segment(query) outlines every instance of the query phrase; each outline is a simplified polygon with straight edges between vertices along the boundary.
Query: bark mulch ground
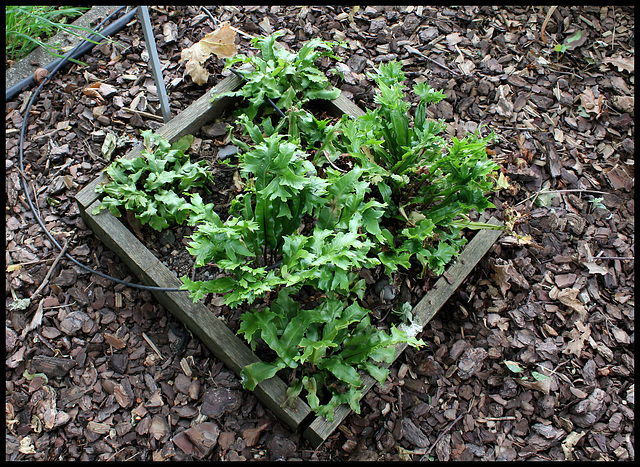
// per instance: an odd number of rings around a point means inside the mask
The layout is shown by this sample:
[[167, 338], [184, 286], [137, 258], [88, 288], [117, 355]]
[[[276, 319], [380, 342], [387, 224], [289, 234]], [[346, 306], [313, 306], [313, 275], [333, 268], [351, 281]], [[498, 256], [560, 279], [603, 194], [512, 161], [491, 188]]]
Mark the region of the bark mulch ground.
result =
[[[511, 226], [419, 337], [430, 345], [420, 350], [407, 350], [393, 365], [387, 383], [370, 391], [362, 402], [362, 414], [351, 414], [318, 450], [282, 426], [198, 340], [192, 336], [147, 292], [114, 284], [63, 259], [40, 229], [21, 188], [18, 158], [19, 131], [32, 88], [6, 104], [6, 459], [11, 460], [296, 460], [634, 460], [634, 8], [629, 6], [539, 7], [278, 7], [212, 7], [213, 16], [245, 32], [239, 38], [241, 51], [249, 50], [249, 36], [284, 30], [281, 40], [294, 50], [311, 37], [346, 41], [339, 52], [344, 80], [333, 82], [363, 108], [372, 107], [374, 90], [367, 74], [381, 62], [401, 59], [409, 84], [424, 81], [448, 94], [447, 99], [430, 108], [431, 116], [446, 120], [449, 136], [461, 136], [483, 125], [499, 137], [490, 149], [513, 185], [495, 196], [490, 214]], [[55, 237], [76, 259], [106, 274], [135, 281], [123, 263], [98, 240], [80, 218], [73, 196], [109, 163], [101, 150], [106, 137], [117, 142], [111, 158], [122, 155], [140, 139], [140, 130], [160, 127], [159, 104], [139, 23], [134, 21], [115, 35], [116, 43], [97, 46], [82, 66], [67, 67], [45, 86], [30, 113], [25, 147], [25, 172], [39, 215]], [[180, 52], [216, 27], [199, 7], [151, 7], [150, 12], [174, 116], [224, 77], [222, 61], [212, 58], [205, 64], [211, 75], [206, 86], [194, 85], [180, 61]], [[98, 80], [114, 88], [103, 100], [83, 91]], [[216, 155], [215, 136], [202, 135], [200, 153]], [[168, 256], [183, 243], [170, 236], [162, 241]]]

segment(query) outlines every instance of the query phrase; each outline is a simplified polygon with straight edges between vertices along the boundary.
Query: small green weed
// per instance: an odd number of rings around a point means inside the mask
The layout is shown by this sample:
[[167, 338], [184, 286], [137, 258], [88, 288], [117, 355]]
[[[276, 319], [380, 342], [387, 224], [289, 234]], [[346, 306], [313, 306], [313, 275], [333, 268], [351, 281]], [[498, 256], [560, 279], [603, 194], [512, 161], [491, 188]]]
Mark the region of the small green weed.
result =
[[554, 50], [558, 59], [561, 54], [563, 54], [572, 47], [572, 43], [578, 41], [582, 36], [582, 31], [577, 31], [574, 35], [569, 37], [564, 40], [562, 44], [557, 44], [554, 46]]

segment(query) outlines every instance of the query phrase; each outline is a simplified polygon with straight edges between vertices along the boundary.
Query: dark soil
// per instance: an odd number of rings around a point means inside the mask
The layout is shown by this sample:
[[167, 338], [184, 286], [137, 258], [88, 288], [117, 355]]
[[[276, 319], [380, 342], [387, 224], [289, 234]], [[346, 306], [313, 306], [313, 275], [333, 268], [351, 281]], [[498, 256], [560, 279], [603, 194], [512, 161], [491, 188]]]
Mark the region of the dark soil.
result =
[[[428, 460], [634, 460], [634, 8], [630, 6], [538, 7], [245, 7], [223, 6], [210, 9], [217, 21], [228, 21], [246, 35], [238, 35], [241, 53], [250, 51], [248, 36], [284, 30], [281, 40], [294, 50], [311, 37], [347, 41], [338, 52], [345, 81], [333, 80], [361, 109], [373, 106], [373, 82], [366, 76], [381, 62], [397, 59], [403, 63], [408, 85], [425, 80], [449, 97], [430, 109], [432, 117], [445, 119], [448, 135], [459, 137], [483, 124], [499, 138], [490, 149], [512, 185], [495, 196], [489, 213], [511, 226], [419, 336], [429, 345], [423, 350], [407, 349], [392, 366], [386, 385], [374, 387], [362, 401], [360, 414], [351, 414], [318, 450], [277, 421], [208, 350], [163, 308], [149, 292], [114, 284], [63, 259], [37, 223], [22, 190], [18, 160], [19, 133], [32, 88], [6, 104], [6, 460]], [[139, 22], [132, 22], [114, 37], [120, 45], [104, 43], [83, 59], [89, 67], [67, 67], [43, 88], [30, 113], [24, 149], [25, 172], [39, 215], [55, 237], [77, 260], [114, 277], [136, 281], [125, 265], [97, 239], [80, 218], [73, 196], [108, 164], [100, 148], [110, 132], [122, 141], [111, 157], [124, 155], [140, 137], [139, 131], [161, 126], [159, 105]], [[211, 75], [206, 86], [198, 86], [185, 76], [179, 53], [216, 27], [198, 7], [149, 8], [174, 117], [228, 74], [214, 57], [205, 64]], [[214, 163], [224, 138], [202, 135], [198, 154]], [[158, 234], [158, 254], [171, 255], [189, 234], [186, 228], [171, 239]], [[98, 80], [115, 87], [116, 92], [102, 101], [82, 91]], [[192, 275], [188, 257], [176, 257], [175, 266]], [[214, 298], [208, 304], [221, 316], [223, 305]], [[126, 111], [136, 98], [138, 113]], [[565, 43], [565, 52], [555, 52], [554, 45]], [[581, 38], [567, 43], [580, 30]]]

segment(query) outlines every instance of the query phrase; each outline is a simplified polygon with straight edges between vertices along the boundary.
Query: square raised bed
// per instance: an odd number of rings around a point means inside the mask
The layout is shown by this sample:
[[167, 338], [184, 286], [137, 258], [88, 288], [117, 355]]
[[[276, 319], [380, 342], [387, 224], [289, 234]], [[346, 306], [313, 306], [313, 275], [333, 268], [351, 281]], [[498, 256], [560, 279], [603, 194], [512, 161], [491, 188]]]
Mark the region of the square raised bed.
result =
[[[96, 215], [91, 213], [100, 203], [99, 195], [94, 191], [97, 185], [106, 181], [105, 175], [101, 174], [76, 195], [81, 215], [97, 236], [122, 259], [141, 282], [147, 285], [173, 289], [182, 285], [175, 273], [170, 270], [115, 217], [105, 210]], [[249, 347], [202, 303], [193, 303], [187, 292], [154, 291], [154, 296], [164, 306], [194, 334], [229, 368], [239, 375], [244, 366], [260, 360]], [[304, 401], [297, 397], [292, 408], [283, 405], [286, 395], [287, 385], [277, 376], [259, 383], [254, 392], [261, 403], [292, 430], [302, 432], [314, 447], [319, 446], [340, 424], [352, 409], [345, 405], [338, 406], [332, 422], [314, 414]], [[414, 323], [412, 332], [419, 333], [451, 296], [500, 235], [500, 230], [480, 230], [468, 244], [457, 259], [413, 309]], [[230, 76], [214, 87], [189, 107], [154, 132], [171, 143], [188, 134], [194, 134], [203, 126], [221, 116], [234, 100], [227, 97], [212, 101], [214, 97], [226, 91], [238, 89], [242, 83], [240, 77]], [[334, 111], [356, 117], [365, 114], [362, 110], [343, 96], [327, 103]], [[361, 375], [365, 386], [364, 394], [375, 384], [375, 380], [367, 375]], [[125, 157], [134, 158], [141, 154], [141, 147], [128, 151]], [[396, 346], [396, 359], [404, 349], [405, 344]], [[499, 222], [493, 218], [488, 221], [496, 226]]]

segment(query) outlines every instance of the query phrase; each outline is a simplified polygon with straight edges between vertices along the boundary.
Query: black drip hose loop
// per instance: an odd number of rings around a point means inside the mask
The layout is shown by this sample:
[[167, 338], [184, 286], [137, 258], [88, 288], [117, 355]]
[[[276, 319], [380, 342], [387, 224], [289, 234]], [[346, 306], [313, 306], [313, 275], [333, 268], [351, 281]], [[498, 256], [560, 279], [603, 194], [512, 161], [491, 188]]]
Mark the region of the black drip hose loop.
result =
[[[20, 134], [19, 147], [19, 168], [25, 197], [36, 220], [48, 238], [57, 249], [61, 251], [64, 249], [47, 228], [34, 206], [30, 193], [24, 167], [24, 153], [23, 149], [27, 125], [31, 108], [43, 86], [56, 74], [58, 70], [68, 62], [70, 58], [75, 58], [84, 54], [93, 48], [94, 44], [85, 39], [61, 59], [53, 62], [46, 66], [50, 73], [36, 89], [30, 99], [26, 108]], [[69, 253], [65, 252], [66, 258], [78, 266], [98, 276], [126, 286], [143, 290], [170, 292], [187, 292], [181, 288], [151, 286], [132, 283], [109, 275], [93, 269], [74, 258]], [[136, 12], [135, 7], [118, 20], [101, 30], [100, 33], [104, 36], [113, 34], [121, 29], [132, 19]], [[13, 98], [26, 86], [33, 84], [33, 76], [32, 76], [7, 91], [7, 100]], [[114, 16], [125, 8], [124, 6], [119, 8], [106, 17], [94, 30], [98, 30]], [[91, 39], [102, 38], [96, 33]]]

